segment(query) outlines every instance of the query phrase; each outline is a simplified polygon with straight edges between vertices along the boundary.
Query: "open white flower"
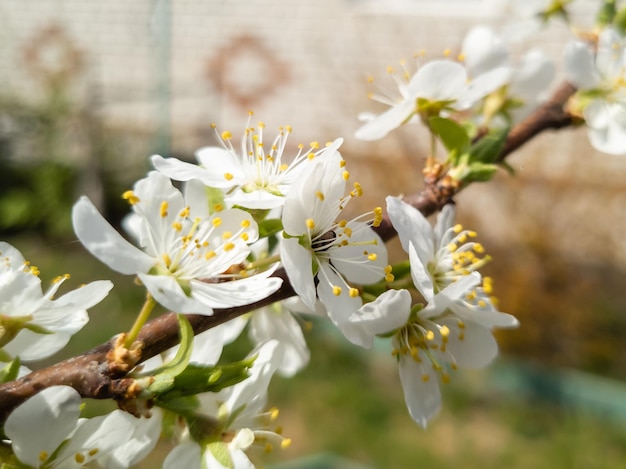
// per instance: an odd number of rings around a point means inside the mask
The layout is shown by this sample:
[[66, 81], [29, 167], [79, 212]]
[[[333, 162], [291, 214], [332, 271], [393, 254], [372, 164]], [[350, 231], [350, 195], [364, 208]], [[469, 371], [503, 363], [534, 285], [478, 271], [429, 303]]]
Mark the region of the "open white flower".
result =
[[151, 159], [156, 169], [174, 180], [185, 181], [196, 179], [210, 187], [219, 188], [225, 190], [225, 199], [228, 203], [254, 209], [267, 209], [282, 206], [292, 184], [302, 177], [310, 166], [306, 163], [325, 152], [332, 152], [341, 145], [342, 139], [337, 139], [331, 146], [318, 150], [319, 145], [314, 141], [308, 151], [303, 151], [302, 144], [290, 164], [283, 161], [287, 140], [292, 128], [288, 126], [280, 129], [279, 133], [271, 144], [267, 146], [263, 136], [264, 123], [259, 123], [256, 129], [248, 126], [242, 139], [240, 152], [236, 150], [231, 143], [231, 132], [222, 132], [223, 147], [204, 147], [196, 151], [197, 166], [172, 158], [164, 158], [155, 154]]
[[[502, 86], [488, 95], [483, 104], [483, 116], [490, 121], [495, 117], [501, 117], [501, 123], [496, 120], [495, 124], [508, 125], [519, 122], [532, 112], [545, 97], [546, 90], [552, 81], [555, 71], [552, 61], [542, 52], [538, 50], [531, 50], [523, 56], [519, 62], [510, 68], [509, 76]], [[496, 69], [504, 67], [510, 67], [507, 47], [502, 39], [488, 28], [481, 26], [472, 29], [465, 37], [462, 47], [462, 54], [470, 76], [477, 77]]]
[[496, 310], [493, 298], [489, 297], [491, 282], [482, 279], [476, 269], [483, 263], [471, 251], [483, 252], [479, 244], [465, 241], [475, 235], [453, 224], [454, 210], [445, 207], [434, 229], [417, 209], [396, 198], [387, 197], [389, 216], [398, 233], [403, 247], [409, 255], [413, 283], [427, 302], [426, 307], [411, 309], [408, 291], [388, 291], [352, 314], [344, 332], [355, 344], [370, 348], [376, 335], [393, 333], [394, 354], [397, 358], [406, 404], [413, 419], [423, 427], [438, 411], [442, 401], [438, 382], [448, 383], [451, 372], [459, 367], [480, 368], [490, 363], [497, 354], [497, 344], [491, 332], [493, 327], [514, 327], [518, 323], [514, 317]]
[[[328, 311], [329, 317], [338, 326], [349, 318], [350, 314], [362, 305], [359, 290], [348, 283], [368, 284], [381, 280], [386, 274], [387, 254], [385, 245], [368, 224], [358, 220], [368, 216], [375, 223], [379, 223], [382, 212], [381, 208], [350, 221], [337, 219], [350, 199], [361, 194], [361, 189], [357, 182], [349, 196], [344, 196], [347, 176], [341, 156], [337, 152], [332, 155], [327, 155], [323, 163], [317, 164], [298, 187], [290, 193], [286, 200], [283, 213], [284, 238], [281, 242], [281, 260], [295, 290], [307, 307], [315, 309], [316, 293]], [[316, 275], [318, 280], [317, 288], [315, 281]]]
[[87, 309], [94, 306], [107, 296], [113, 285], [110, 281], [96, 281], [65, 294], [57, 299], [53, 299], [59, 288], [69, 275], [61, 276], [54, 280], [50, 289], [43, 293], [37, 269], [26, 262], [21, 253], [8, 243], [0, 242], [0, 344], [0, 348], [12, 356], [18, 356], [24, 361], [40, 360], [54, 354], [65, 346], [73, 334], [79, 331], [88, 321]]
[[125, 240], [103, 217], [86, 197], [82, 197], [74, 206], [72, 215], [75, 232], [81, 241], [91, 253], [114, 270], [124, 274], [136, 274], [156, 300], [168, 309], [181, 313], [213, 314], [213, 309], [243, 305], [265, 298], [280, 287], [281, 279], [269, 277], [271, 270], [247, 277], [236, 273], [227, 273], [228, 269], [244, 261], [249, 253], [248, 243], [258, 239], [257, 224], [248, 213], [241, 210], [227, 210], [208, 216], [206, 203], [185, 199], [165, 175], [153, 172], [136, 184], [134, 190], [125, 194], [141, 222], [136, 227], [141, 250]]
[[374, 117], [356, 131], [355, 137], [364, 140], [376, 140], [384, 137], [392, 130], [418, 116], [427, 123], [428, 118], [455, 111], [467, 109], [479, 99], [499, 88], [507, 81], [510, 72], [507, 67], [493, 69], [471, 81], [468, 78], [466, 69], [459, 63], [447, 60], [434, 60], [420, 67], [412, 77], [407, 73], [400, 76], [393, 75], [400, 92], [400, 98], [389, 98], [377, 95], [372, 95], [373, 99], [389, 104], [391, 108], [378, 116]]
[[573, 111], [581, 111], [586, 123], [591, 144], [599, 151], [611, 154], [626, 154], [626, 42], [613, 28], [607, 28], [600, 33], [595, 54], [591, 45], [580, 41], [569, 42], [565, 49], [565, 70], [567, 79], [578, 89], [572, 104]]
[[[20, 405], [7, 418], [4, 429], [16, 456], [21, 462], [32, 468], [82, 468], [95, 458], [103, 457], [131, 439], [135, 430], [135, 417], [118, 410], [112, 412], [106, 415], [89, 419], [79, 419], [81, 399], [77, 391], [67, 386], [54, 386], [43, 390]], [[143, 451], [143, 445], [135, 445], [134, 451]]]
[[163, 465], [164, 469], [172, 469], [182, 467], [216, 469], [236, 468], [251, 469], [255, 467], [248, 457], [246, 452], [259, 447], [267, 452], [274, 447], [286, 447], [290, 444], [289, 440], [270, 427], [279, 413], [275, 410], [265, 411], [268, 384], [282, 360], [282, 351], [275, 340], [264, 344], [252, 353], [258, 356], [250, 370], [250, 376], [244, 381], [217, 393], [207, 393], [199, 395], [200, 403], [200, 413], [212, 420], [214, 432], [203, 439], [202, 443], [187, 441], [174, 448], [167, 457]]

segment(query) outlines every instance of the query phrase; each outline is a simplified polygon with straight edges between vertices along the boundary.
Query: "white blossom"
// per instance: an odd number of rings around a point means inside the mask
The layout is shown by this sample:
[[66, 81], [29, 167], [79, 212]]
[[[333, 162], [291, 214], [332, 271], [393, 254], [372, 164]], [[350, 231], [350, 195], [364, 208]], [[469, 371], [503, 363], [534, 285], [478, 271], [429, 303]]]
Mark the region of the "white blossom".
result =
[[613, 28], [607, 28], [600, 33], [596, 51], [587, 43], [580, 41], [569, 42], [565, 49], [565, 67], [566, 77], [578, 90], [572, 105], [574, 111], [581, 111], [586, 123], [591, 144], [599, 151], [611, 154], [626, 154], [626, 42]]
[[228, 269], [244, 261], [250, 251], [248, 245], [258, 238], [257, 224], [248, 213], [237, 209], [226, 210], [209, 216], [206, 204], [185, 199], [166, 176], [154, 171], [136, 184], [134, 190], [125, 194], [140, 222], [136, 227], [141, 248], [137, 248], [123, 238], [102, 216], [86, 197], [82, 197], [73, 207], [73, 222], [75, 231], [80, 240], [91, 253], [111, 268], [123, 274], [136, 274], [156, 300], [168, 309], [181, 313], [213, 314], [213, 309], [243, 305], [265, 298], [280, 287], [281, 279], [269, 277], [271, 270], [248, 276], [236, 272], [227, 273]]
[[87, 309], [92, 307], [104, 299], [114, 285], [109, 281], [96, 281], [53, 299], [59, 288], [70, 275], [61, 276], [54, 280], [50, 289], [43, 294], [37, 268], [30, 265], [16, 248], [4, 242], [0, 242], [0, 306], [1, 318], [0, 349], [13, 356], [18, 356], [25, 361], [39, 360], [54, 354], [65, 346], [73, 334], [79, 331], [88, 321]]

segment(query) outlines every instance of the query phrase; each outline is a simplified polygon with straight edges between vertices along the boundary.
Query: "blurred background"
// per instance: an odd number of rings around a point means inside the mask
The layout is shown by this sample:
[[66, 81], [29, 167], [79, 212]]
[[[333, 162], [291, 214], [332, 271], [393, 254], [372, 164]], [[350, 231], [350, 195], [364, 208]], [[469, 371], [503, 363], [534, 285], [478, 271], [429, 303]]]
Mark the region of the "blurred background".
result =
[[[71, 231], [70, 208], [79, 195], [86, 194], [117, 224], [128, 208], [119, 196], [149, 169], [148, 158], [153, 152], [192, 161], [195, 148], [216, 143], [211, 123], [240, 136], [253, 110], [252, 124], [264, 120], [268, 137], [282, 124], [294, 127], [289, 146], [344, 137], [342, 152], [354, 177], [362, 183], [367, 196], [349, 208], [355, 213], [384, 203], [384, 197], [419, 190], [428, 141], [414, 126], [405, 126], [378, 142], [359, 142], [353, 138], [359, 111], [380, 112], [385, 107], [367, 99], [369, 76], [382, 88], [395, 86], [384, 70], [406, 60], [410, 69], [415, 53], [440, 59], [448, 48], [455, 57], [469, 28], [480, 23], [499, 31], [514, 19], [500, 0], [246, 0], [111, 0], [0, 0], [0, 238], [16, 246], [41, 269], [44, 282], [64, 272], [72, 273], [71, 287], [99, 278], [111, 278], [117, 286], [107, 300], [92, 311], [90, 323], [56, 359], [86, 350], [130, 324], [143, 299], [141, 290], [128, 279], [109, 272], [80, 247]], [[543, 134], [508, 159], [517, 175], [499, 174], [491, 183], [473, 185], [457, 197], [459, 221], [476, 232], [494, 260], [484, 272], [494, 278], [501, 309], [520, 318], [521, 328], [497, 334], [503, 355], [493, 367], [479, 372], [459, 372], [452, 384], [445, 386], [444, 409], [425, 432], [408, 417], [393, 361], [385, 344], [375, 351], [355, 350], [322, 323], [314, 323], [307, 335], [313, 355], [310, 367], [291, 380], [274, 379], [270, 402], [280, 408], [285, 433], [295, 440], [291, 448], [273, 457], [277, 468], [292, 468], [535, 467], [626, 467], [626, 299], [624, 295], [626, 260], [626, 158], [599, 154], [590, 147], [583, 128]], [[557, 24], [524, 42], [510, 45], [513, 60], [531, 45], [554, 57], [559, 71], [562, 47], [571, 36], [565, 27]], [[589, 22], [598, 1], [576, 0], [574, 21]], [[247, 347], [245, 338], [225, 352], [231, 357], [242, 357]]]

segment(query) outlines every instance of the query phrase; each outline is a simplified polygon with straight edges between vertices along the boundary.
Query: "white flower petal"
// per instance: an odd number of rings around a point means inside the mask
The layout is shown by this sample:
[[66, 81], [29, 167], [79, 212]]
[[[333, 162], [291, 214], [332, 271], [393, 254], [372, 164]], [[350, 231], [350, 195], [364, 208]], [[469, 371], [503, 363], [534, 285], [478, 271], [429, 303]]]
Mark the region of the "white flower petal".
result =
[[49, 457], [58, 447], [74, 430], [79, 419], [81, 398], [77, 391], [68, 386], [54, 386], [43, 390], [26, 401], [15, 409], [8, 417], [4, 427], [5, 433], [12, 442], [12, 448], [19, 460], [33, 467], [38, 467], [41, 463], [39, 457], [44, 454]]
[[251, 304], [267, 297], [279, 289], [282, 284], [282, 279], [275, 277], [267, 278], [273, 271], [267, 271], [256, 275], [234, 281], [215, 284], [192, 280], [191, 296], [198, 301], [216, 308], [226, 308]]
[[430, 101], [445, 101], [450, 100], [455, 101], [463, 95], [467, 87], [467, 73], [464, 67], [458, 63], [446, 60], [434, 60], [427, 63], [418, 70], [411, 80], [408, 86], [410, 95], [413, 96], [427, 99]]
[[438, 324], [447, 326], [450, 330], [446, 346], [447, 352], [451, 354], [459, 366], [469, 368], [482, 368], [490, 364], [497, 355], [498, 351], [497, 343], [490, 330], [477, 324], [469, 322], [464, 323], [464, 329], [459, 329], [458, 321], [454, 318], [442, 318]]
[[201, 469], [202, 459], [202, 451], [200, 446], [198, 443], [189, 441], [182, 443], [177, 446], [168, 454], [163, 463], [163, 469], [179, 469], [183, 468], [188, 469]]
[[105, 220], [88, 198], [83, 196], [75, 204], [72, 211], [72, 219], [75, 232], [83, 245], [96, 257], [112, 269], [123, 274], [134, 274], [148, 271], [154, 264], [154, 260], [142, 251], [127, 241]]
[[[406, 404], [412, 419], [425, 429], [428, 421], [437, 414], [441, 406], [441, 396], [437, 377], [431, 366], [425, 366], [422, 369], [409, 355], [401, 354], [399, 358], [398, 368], [400, 379], [404, 394]], [[423, 377], [428, 375], [428, 380]]]
[[[350, 244], [343, 246], [333, 246], [327, 251], [333, 265], [349, 282], [366, 285], [380, 281], [384, 275], [384, 268], [388, 263], [387, 250], [385, 244], [380, 237], [369, 225], [358, 222], [351, 222], [346, 225], [352, 231], [352, 235], [348, 240]], [[365, 250], [370, 255], [376, 255], [375, 260], [368, 260], [363, 253]]]
[[411, 307], [411, 298], [410, 293], [406, 290], [390, 290], [383, 293], [372, 302], [364, 304], [361, 308], [350, 316], [348, 323], [342, 327], [342, 331], [349, 340], [356, 345], [369, 349], [373, 346], [375, 335], [389, 332], [399, 328], [405, 325], [410, 315]]
[[398, 127], [410, 118], [415, 113], [415, 102], [409, 99], [401, 102], [379, 115], [368, 121], [355, 132], [355, 138], [366, 141], [371, 141], [380, 139], [386, 136], [392, 130]]
[[222, 173], [220, 174], [209, 171], [202, 167], [173, 158], [164, 158], [158, 155], [152, 155], [151, 160], [154, 167], [160, 172], [170, 178], [177, 181], [184, 181], [197, 180], [208, 186], [218, 188], [230, 188], [239, 181], [227, 180]]
[[[317, 288], [318, 295], [320, 300], [327, 309], [329, 318], [341, 329], [341, 325], [347, 322], [352, 313], [362, 306], [362, 301], [360, 297], [351, 297], [349, 294], [349, 287], [343, 278], [336, 274], [327, 262], [320, 262], [320, 268], [318, 276], [319, 282]], [[337, 296], [332, 289], [338, 285], [341, 289], [341, 293]]]
[[187, 296], [181, 287], [173, 276], [165, 275], [160, 275], [138, 274], [142, 282], [150, 293], [158, 303], [174, 312], [179, 313], [213, 315], [213, 308], [206, 304], [197, 300], [196, 298]]
[[565, 74], [568, 81], [576, 87], [580, 89], [591, 89], [597, 87], [601, 79], [596, 71], [593, 52], [587, 44], [580, 41], [572, 41], [565, 46], [564, 53]]
[[312, 255], [311, 251], [301, 246], [296, 238], [285, 238], [281, 240], [281, 259], [292, 286], [302, 300], [309, 308], [314, 309], [316, 300], [314, 277], [312, 269]]

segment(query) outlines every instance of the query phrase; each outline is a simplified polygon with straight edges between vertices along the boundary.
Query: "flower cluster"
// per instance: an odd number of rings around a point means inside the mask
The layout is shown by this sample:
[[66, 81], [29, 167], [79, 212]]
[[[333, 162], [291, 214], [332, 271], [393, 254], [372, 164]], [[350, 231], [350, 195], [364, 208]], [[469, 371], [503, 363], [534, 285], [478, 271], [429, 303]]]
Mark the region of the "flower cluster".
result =
[[[106, 376], [106, 383], [97, 383], [97, 395], [114, 395], [121, 409], [88, 419], [81, 418], [81, 395], [67, 384], [91, 385], [80, 370], [59, 386], [48, 386], [16, 407], [3, 424], [2, 467], [62, 468], [99, 466], [120, 469], [139, 463], [165, 434], [173, 443], [163, 468], [254, 468], [257, 453], [290, 446], [277, 423], [278, 410], [267, 407], [269, 383], [275, 374], [291, 377], [307, 365], [310, 355], [303, 329], [305, 315], [315, 315], [332, 324], [353, 344], [370, 350], [377, 339], [389, 341], [410, 416], [424, 428], [441, 408], [441, 386], [449, 382], [459, 368], [483, 368], [492, 362], [499, 353], [493, 330], [519, 326], [514, 316], [499, 311], [492, 280], [480, 272], [491, 259], [473, 232], [456, 223], [453, 195], [469, 183], [489, 180], [500, 167], [509, 129], [537, 110], [554, 76], [554, 65], [541, 51], [530, 51], [517, 62], [510, 60], [506, 38], [483, 26], [468, 32], [456, 60], [446, 57], [428, 61], [419, 53], [416, 71], [388, 69], [399, 92], [370, 95], [391, 107], [378, 115], [367, 114], [355, 137], [366, 141], [381, 139], [405, 122], [423, 125], [430, 137], [430, 151], [425, 160], [425, 200], [441, 209], [434, 227], [416, 207], [397, 197], [386, 197], [386, 212], [379, 206], [358, 215], [348, 214], [364, 189], [353, 180], [340, 151], [343, 139], [290, 146], [291, 126], [283, 126], [267, 142], [265, 124], [248, 122], [236, 147], [232, 132], [216, 132], [219, 145], [198, 149], [195, 163], [152, 155], [153, 169], [122, 195], [131, 208], [119, 232], [87, 197], [81, 197], [71, 209], [74, 230], [83, 247], [114, 271], [132, 277], [146, 291], [146, 300], [130, 330], [113, 338], [106, 348], [106, 363], [93, 363], [88, 372]], [[96, 281], [54, 298], [69, 275], [60, 276], [44, 293], [38, 271], [11, 244], [0, 243], [0, 386], [30, 372], [22, 363], [32, 364], [59, 351], [88, 321], [87, 311], [105, 298], [113, 286], [109, 280]], [[591, 145], [607, 153], [626, 154], [626, 42], [623, 23], [626, 8], [607, 1], [594, 31], [578, 34], [565, 48], [565, 73], [574, 90], [562, 113], [570, 122], [587, 124]], [[177, 315], [180, 344], [157, 355], [140, 332], [157, 305]], [[533, 20], [542, 24], [555, 17], [568, 20], [569, 1], [532, 1]], [[254, 348], [244, 360], [223, 364], [222, 348], [237, 339], [246, 329]], [[407, 260], [390, 266], [385, 241], [394, 229]], [[197, 321], [214, 326], [203, 332]]]

